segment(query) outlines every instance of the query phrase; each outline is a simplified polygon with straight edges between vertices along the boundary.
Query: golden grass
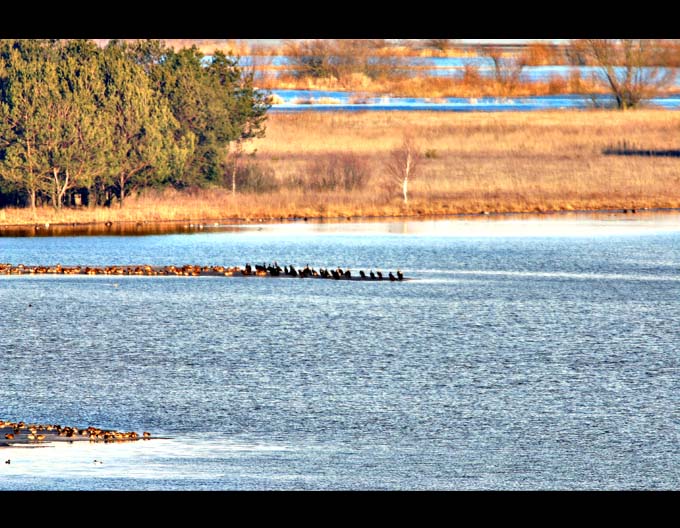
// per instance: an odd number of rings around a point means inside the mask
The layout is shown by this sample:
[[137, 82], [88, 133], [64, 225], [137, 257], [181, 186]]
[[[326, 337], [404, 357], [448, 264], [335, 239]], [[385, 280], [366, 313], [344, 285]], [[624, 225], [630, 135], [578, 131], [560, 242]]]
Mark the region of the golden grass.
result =
[[[519, 113], [377, 112], [314, 112], [270, 114], [266, 137], [252, 142], [246, 150], [257, 150], [254, 160], [273, 169], [281, 190], [260, 194], [230, 194], [226, 189], [210, 189], [190, 193], [168, 190], [127, 198], [124, 208], [68, 209], [39, 208], [35, 214], [29, 209], [0, 208], [0, 224], [11, 224], [179, 220], [274, 219], [297, 217], [343, 217], [448, 214], [489, 212], [532, 212], [639, 208], [680, 208], [680, 157], [604, 155], [603, 150], [624, 141], [643, 150], [676, 150], [680, 135], [680, 113], [660, 110], [614, 111], [595, 110], [591, 111], [547, 111]], [[313, 192], [292, 185], [303, 175], [309, 175], [315, 161], [339, 154], [351, 154], [364, 160], [372, 175], [363, 190]], [[404, 133], [414, 133], [426, 155], [411, 186], [409, 208], [402, 204], [399, 185], [388, 178], [385, 165], [390, 149], [400, 144]]]
[[[275, 114], [270, 117], [267, 136], [253, 144], [261, 161], [271, 165], [282, 183], [301, 172], [315, 156], [350, 152], [369, 160], [374, 176], [367, 189], [338, 197], [337, 203], [354, 203], [343, 213], [354, 216], [357, 209], [372, 210], [378, 215], [405, 211], [399, 201], [399, 185], [387, 181], [384, 166], [389, 151], [401, 142], [404, 133], [412, 133], [419, 139], [423, 150], [429, 154], [420, 167], [420, 176], [413, 182], [410, 212], [433, 213], [536, 211], [622, 208], [680, 207], [680, 158], [604, 155], [603, 150], [624, 140], [646, 149], [667, 150], [675, 148], [680, 130], [680, 114], [655, 109], [631, 112], [595, 111], [552, 111], [524, 113], [458, 113], [412, 112], [318, 113]], [[324, 203], [324, 207], [332, 209], [335, 203]]]
[[356, 73], [338, 79], [334, 77], [319, 78], [305, 77], [297, 77], [283, 73], [278, 76], [266, 75], [257, 80], [258, 88], [265, 90], [285, 89], [306, 90], [355, 91], [376, 95], [378, 94], [407, 97], [462, 97], [509, 96], [535, 96], [561, 94], [602, 93], [606, 92], [603, 86], [575, 74], [568, 78], [556, 76], [545, 81], [521, 82], [512, 85], [500, 83], [492, 78], [482, 76], [472, 69], [469, 74], [462, 77], [431, 76], [417, 74], [393, 78], [385, 77], [373, 79], [364, 74]]

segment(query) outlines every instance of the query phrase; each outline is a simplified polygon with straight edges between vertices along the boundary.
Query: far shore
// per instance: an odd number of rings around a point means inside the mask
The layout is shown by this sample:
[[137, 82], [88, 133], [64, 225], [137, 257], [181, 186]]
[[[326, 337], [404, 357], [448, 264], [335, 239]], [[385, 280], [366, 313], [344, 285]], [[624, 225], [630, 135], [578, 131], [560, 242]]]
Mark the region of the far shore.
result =
[[[462, 215], [513, 214], [550, 214], [568, 212], [623, 212], [680, 209], [680, 147], [677, 136], [680, 113], [646, 109], [623, 112], [600, 110], [571, 110], [497, 113], [361, 112], [270, 114], [265, 138], [248, 141], [241, 163], [250, 171], [232, 195], [230, 175], [212, 189], [148, 190], [126, 198], [123, 209], [115, 202], [109, 207], [19, 207], [0, 207], [0, 231], [15, 226], [34, 226], [37, 230], [50, 226], [123, 226], [150, 223], [221, 224], [302, 221], [447, 218]], [[391, 179], [387, 167], [391, 152], [401, 144], [406, 133], [415, 136], [423, 157], [409, 186], [408, 205], [403, 202], [401, 182]], [[347, 187], [333, 182], [351, 173], [357, 184]]]

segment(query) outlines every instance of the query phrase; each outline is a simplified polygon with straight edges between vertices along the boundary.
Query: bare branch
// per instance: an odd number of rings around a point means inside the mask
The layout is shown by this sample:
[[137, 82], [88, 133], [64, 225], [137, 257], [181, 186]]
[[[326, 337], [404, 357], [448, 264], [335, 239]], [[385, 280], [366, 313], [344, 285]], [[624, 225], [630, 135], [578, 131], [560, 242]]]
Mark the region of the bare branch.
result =
[[582, 54], [587, 62], [599, 67], [601, 75], [595, 79], [605, 84], [614, 97], [618, 108], [623, 110], [636, 107], [644, 100], [656, 96], [673, 84], [677, 75], [677, 68], [660, 66], [664, 63], [663, 56], [666, 51], [659, 41], [643, 39], [587, 39], [582, 41], [572, 41], [572, 48]]
[[389, 173], [400, 186], [403, 194], [404, 204], [408, 205], [408, 184], [416, 175], [422, 156], [419, 146], [414, 137], [410, 135], [405, 135], [401, 145], [390, 152], [386, 167]]

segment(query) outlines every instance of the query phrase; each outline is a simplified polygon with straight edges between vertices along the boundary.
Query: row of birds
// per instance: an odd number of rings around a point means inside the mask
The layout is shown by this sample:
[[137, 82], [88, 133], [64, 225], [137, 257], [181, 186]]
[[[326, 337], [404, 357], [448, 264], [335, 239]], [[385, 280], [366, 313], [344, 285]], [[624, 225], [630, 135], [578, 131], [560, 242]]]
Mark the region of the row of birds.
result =
[[[350, 269], [343, 270], [340, 266], [334, 270], [321, 268], [318, 271], [306, 265], [305, 268], [297, 269], [292, 265], [281, 268], [275, 261], [274, 264], [264, 265], [255, 265], [255, 270], [254, 274], [277, 276], [281, 275], [295, 277], [306, 278], [311, 277], [316, 278], [339, 279], [352, 279], [353, 277]], [[359, 270], [359, 278], [366, 280], [383, 280], [383, 275], [381, 271], [373, 272], [371, 269], [368, 276], [363, 270]], [[387, 279], [394, 281], [400, 281], [404, 279], [403, 273], [397, 269], [396, 276], [391, 272], [388, 273]], [[248, 275], [253, 274], [253, 269], [251, 265], [247, 263], [244, 270], [244, 275]]]
[[148, 432], [144, 432], [141, 436], [136, 432], [123, 432], [112, 430], [105, 430], [91, 426], [83, 429], [55, 424], [28, 424], [22, 421], [18, 422], [13, 422], [0, 420], [0, 429], [8, 429], [12, 431], [4, 434], [4, 440], [18, 440], [17, 435], [26, 434], [25, 438], [30, 441], [41, 442], [45, 441], [48, 436], [52, 436], [63, 437], [69, 439], [77, 438], [88, 439], [92, 442], [101, 441], [108, 443], [112, 442], [131, 441], [141, 439], [150, 439], [152, 435]]
[[[330, 269], [321, 268], [317, 271], [308, 265], [298, 270], [292, 265], [281, 267], [275, 262], [268, 265], [255, 265], [255, 269], [247, 262], [244, 268], [237, 267], [188, 265], [180, 266], [152, 266], [148, 265], [126, 266], [63, 266], [59, 264], [52, 266], [35, 266], [0, 264], [0, 274], [50, 274], [73, 275], [85, 274], [90, 275], [144, 275], [148, 276], [161, 275], [191, 276], [210, 275], [217, 275], [232, 276], [236, 275], [251, 276], [285, 276], [305, 278], [350, 279], [356, 278], [352, 274], [351, 270], [342, 268]], [[404, 279], [403, 273], [398, 269], [394, 275], [391, 271], [385, 278], [381, 271], [370, 270], [368, 275], [360, 269], [358, 278], [365, 280], [381, 280], [400, 281]]]

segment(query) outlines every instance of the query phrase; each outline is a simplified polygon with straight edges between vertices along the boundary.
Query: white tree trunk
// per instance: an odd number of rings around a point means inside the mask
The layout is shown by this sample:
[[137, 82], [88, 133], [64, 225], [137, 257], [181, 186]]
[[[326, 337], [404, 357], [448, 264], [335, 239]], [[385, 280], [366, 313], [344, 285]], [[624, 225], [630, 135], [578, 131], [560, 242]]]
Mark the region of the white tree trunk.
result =
[[411, 172], [412, 160], [411, 156], [411, 152], [409, 151], [406, 157], [406, 161], [404, 169], [404, 178], [402, 183], [404, 202], [405, 205], [408, 205], [408, 180]]
[[237, 157], [234, 161], [234, 164], [232, 170], [231, 184], [231, 188], [232, 196], [235, 196], [236, 192], [236, 182], [237, 164], [238, 160]]

